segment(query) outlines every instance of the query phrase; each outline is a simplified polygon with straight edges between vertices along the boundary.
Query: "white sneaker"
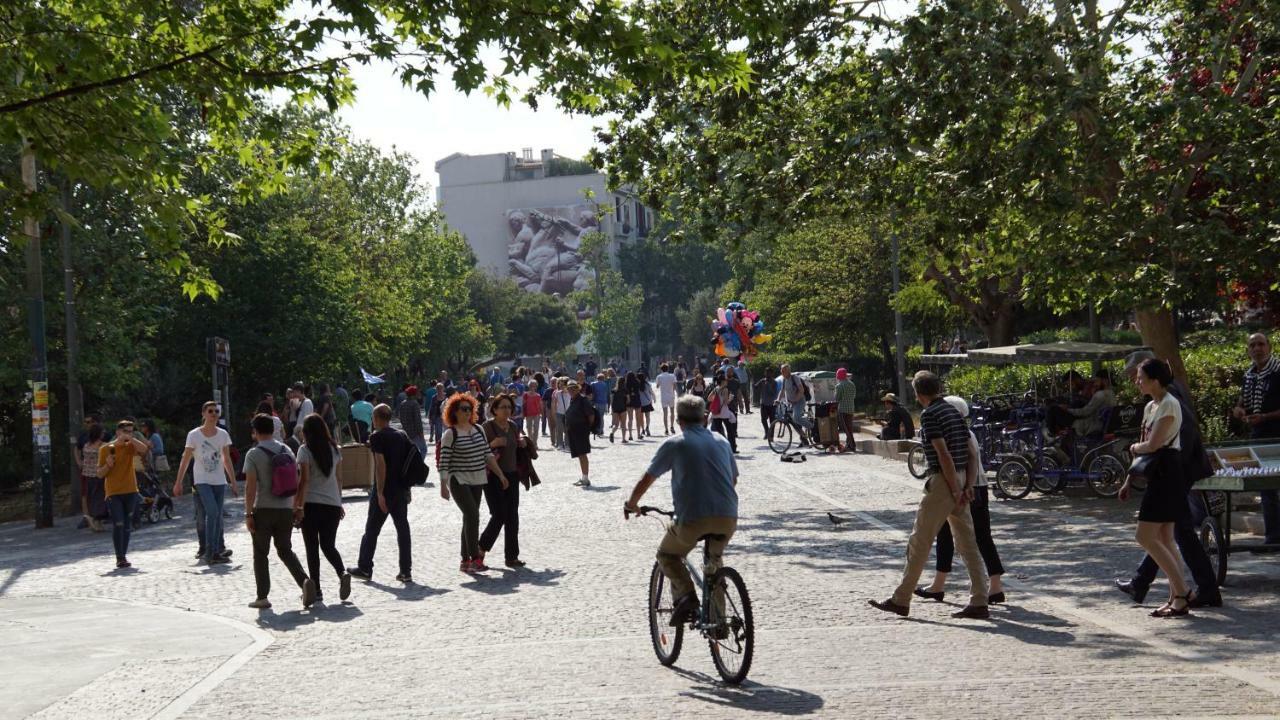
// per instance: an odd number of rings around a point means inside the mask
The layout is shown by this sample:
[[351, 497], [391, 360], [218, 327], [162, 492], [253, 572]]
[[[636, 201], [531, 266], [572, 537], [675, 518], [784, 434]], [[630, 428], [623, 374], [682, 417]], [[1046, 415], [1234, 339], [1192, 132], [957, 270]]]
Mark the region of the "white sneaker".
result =
[[592, 485], [587, 477], [583, 477], [580, 482], [580, 486], [586, 488]]
[[584, 481], [584, 478], [580, 478], [572, 484], [575, 486], [582, 486]]

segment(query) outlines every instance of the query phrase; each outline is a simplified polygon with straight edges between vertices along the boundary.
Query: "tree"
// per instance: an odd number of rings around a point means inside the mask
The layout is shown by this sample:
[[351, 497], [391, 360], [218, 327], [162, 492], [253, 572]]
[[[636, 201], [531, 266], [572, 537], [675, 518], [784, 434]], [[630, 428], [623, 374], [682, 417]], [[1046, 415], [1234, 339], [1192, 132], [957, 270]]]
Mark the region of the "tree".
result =
[[605, 357], [622, 355], [636, 341], [644, 298], [642, 289], [625, 282], [619, 272], [608, 268], [598, 271], [590, 289], [580, 292], [582, 302], [598, 301], [595, 312], [583, 322], [586, 342], [593, 352]]
[[711, 335], [711, 322], [715, 319], [718, 308], [723, 306], [723, 288], [709, 287], [696, 291], [676, 312], [682, 343], [696, 353], [701, 353], [707, 349]]
[[644, 296], [639, 334], [650, 346], [650, 352], [670, 352], [682, 343], [680, 324], [671, 322], [678, 309], [701, 289], [719, 287], [729, 279], [731, 271], [722, 251], [716, 246], [688, 237], [671, 237], [672, 226], [659, 228], [646, 239], [622, 245], [618, 253], [618, 264], [625, 281], [643, 289]]
[[824, 218], [806, 223], [776, 238], [772, 261], [758, 274], [749, 306], [759, 311], [768, 324], [765, 330], [774, 336], [770, 349], [832, 358], [852, 357], [868, 347], [887, 348], [892, 328], [892, 315], [889, 308], [891, 257], [886, 243], [874, 241], [866, 226], [858, 226], [843, 218]]
[[[321, 100], [331, 111], [354, 98], [348, 71], [353, 64], [389, 60], [403, 84], [429, 96], [444, 71], [462, 91], [482, 90], [503, 105], [517, 97], [533, 106], [547, 94], [568, 109], [586, 109], [642, 85], [685, 76], [715, 83], [742, 81], [749, 72], [739, 52], [728, 52], [674, 24], [647, 22], [648, 6], [596, 2], [588, 11], [572, 3], [530, 5], [522, 0], [496, 0], [479, 4], [445, 4], [398, 0], [313, 3], [304, 9], [289, 0], [212, 0], [163, 4], [148, 0], [20, 0], [0, 8], [0, 122], [0, 144], [15, 149], [28, 138], [43, 163], [68, 177], [138, 196], [154, 213], [153, 247], [181, 265], [186, 262], [181, 242], [197, 228], [211, 239], [222, 240], [227, 215], [213, 211], [206, 197], [185, 193], [182, 179], [194, 169], [228, 155], [255, 172], [242, 175], [231, 190], [242, 197], [280, 191], [290, 170], [332, 150], [305, 129], [289, 135], [279, 125], [248, 123], [256, 99], [275, 92], [302, 106]], [[186, 166], [173, 155], [174, 119], [182, 110], [196, 111], [213, 152]], [[12, 176], [2, 179], [9, 211], [17, 208], [20, 186]], [[214, 289], [197, 276], [186, 285], [192, 295]], [[499, 53], [499, 66], [487, 67], [481, 52], [491, 48]]]

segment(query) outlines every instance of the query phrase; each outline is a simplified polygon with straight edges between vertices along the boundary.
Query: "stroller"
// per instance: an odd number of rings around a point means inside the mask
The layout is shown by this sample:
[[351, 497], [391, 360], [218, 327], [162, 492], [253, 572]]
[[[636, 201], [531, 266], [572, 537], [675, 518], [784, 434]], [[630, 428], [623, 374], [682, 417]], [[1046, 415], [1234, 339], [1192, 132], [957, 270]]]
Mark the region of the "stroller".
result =
[[139, 471], [136, 476], [141, 501], [137, 506], [132, 523], [136, 528], [144, 518], [149, 525], [158, 522], [162, 515], [166, 519], [172, 519], [174, 512], [174, 505], [170, 492], [153, 472]]

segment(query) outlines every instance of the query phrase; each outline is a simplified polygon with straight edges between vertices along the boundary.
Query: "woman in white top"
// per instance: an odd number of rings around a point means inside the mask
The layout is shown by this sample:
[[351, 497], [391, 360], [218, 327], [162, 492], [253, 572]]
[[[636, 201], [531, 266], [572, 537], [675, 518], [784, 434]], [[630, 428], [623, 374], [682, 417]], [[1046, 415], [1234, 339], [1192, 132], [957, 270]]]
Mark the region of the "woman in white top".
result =
[[[975, 435], [969, 431], [969, 462], [966, 468], [967, 483], [974, 486], [973, 496], [968, 504], [974, 527], [977, 544], [990, 578], [988, 602], [995, 605], [1006, 601], [1002, 585], [1003, 566], [991, 535], [988, 488], [988, 484], [981, 456], [981, 449]], [[914, 591], [917, 596], [942, 602], [945, 595], [945, 584], [952, 567], [954, 552], [954, 542], [949, 523], [944, 523], [937, 536], [935, 550], [936, 557], [935, 578], [928, 588], [919, 587]], [[967, 401], [957, 396], [947, 396], [943, 399], [957, 409], [963, 417], [968, 418], [970, 410]]]
[[[302, 420], [302, 432], [305, 444], [299, 449], [296, 460], [300, 475], [299, 489], [295, 495], [294, 508], [302, 513], [301, 531], [304, 543], [309, 575], [315, 586], [317, 600], [322, 600], [320, 577], [320, 550], [337, 573], [340, 584], [339, 599], [346, 602], [350, 594], [351, 578], [336, 547], [336, 537], [340, 521], [345, 518], [345, 510], [342, 505], [338, 471], [341, 455], [322, 417], [313, 413]], [[282, 434], [282, 427], [276, 418], [276, 427]]]
[[723, 434], [729, 442], [733, 453], [737, 455], [737, 418], [732, 409], [732, 394], [728, 387], [728, 380], [724, 370], [715, 375], [716, 386], [712, 391], [712, 403], [716, 407], [711, 413], [711, 430]]
[[[1164, 605], [1151, 614], [1155, 617], [1180, 617], [1188, 615], [1188, 588], [1182, 572], [1181, 558], [1175, 546], [1173, 530], [1175, 521], [1190, 513], [1185, 483], [1179, 458], [1182, 415], [1180, 402], [1166, 390], [1174, 380], [1168, 364], [1151, 357], [1138, 368], [1136, 379], [1140, 391], [1153, 399], [1145, 407], [1141, 441], [1130, 446], [1133, 457], [1150, 456], [1145, 473], [1148, 484], [1141, 502], [1138, 518], [1137, 540], [1169, 579], [1170, 598]], [[1130, 496], [1130, 481], [1128, 476], [1119, 493], [1120, 499], [1125, 500]]]
[[490, 449], [488, 439], [482, 429], [473, 423], [477, 413], [475, 399], [464, 393], [458, 393], [449, 398], [442, 411], [442, 418], [448, 428], [444, 433], [439, 444], [440, 455], [437, 468], [441, 479], [441, 496], [446, 500], [453, 499], [464, 517], [461, 535], [461, 571], [465, 573], [482, 572], [487, 570], [479, 544], [479, 506], [487, 480], [486, 469], [499, 479], [503, 492], [511, 484]]
[[573, 398], [568, 389], [568, 380], [564, 377], [560, 377], [555, 380], [556, 388], [552, 395], [552, 402], [554, 417], [554, 428], [552, 432], [552, 438], [554, 446], [559, 449], [566, 449], [567, 445], [566, 421], [565, 416]]

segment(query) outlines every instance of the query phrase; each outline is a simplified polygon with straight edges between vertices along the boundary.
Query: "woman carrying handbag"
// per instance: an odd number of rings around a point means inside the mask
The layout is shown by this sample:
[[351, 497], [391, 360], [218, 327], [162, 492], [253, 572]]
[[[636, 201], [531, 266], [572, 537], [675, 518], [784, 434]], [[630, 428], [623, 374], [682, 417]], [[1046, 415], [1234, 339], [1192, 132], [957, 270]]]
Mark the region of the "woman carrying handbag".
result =
[[1170, 600], [1150, 614], [1162, 618], [1187, 616], [1189, 596], [1187, 584], [1182, 572], [1181, 560], [1174, 543], [1174, 523], [1189, 511], [1179, 457], [1182, 416], [1180, 403], [1167, 390], [1173, 379], [1169, 366], [1161, 360], [1153, 358], [1147, 360], [1139, 367], [1136, 378], [1140, 391], [1152, 398], [1144, 410], [1141, 441], [1131, 445], [1130, 450], [1134, 458], [1129, 474], [1119, 493], [1120, 500], [1128, 499], [1131, 491], [1131, 480], [1136, 474], [1147, 478], [1147, 489], [1142, 498], [1138, 518], [1137, 540], [1170, 580]]

